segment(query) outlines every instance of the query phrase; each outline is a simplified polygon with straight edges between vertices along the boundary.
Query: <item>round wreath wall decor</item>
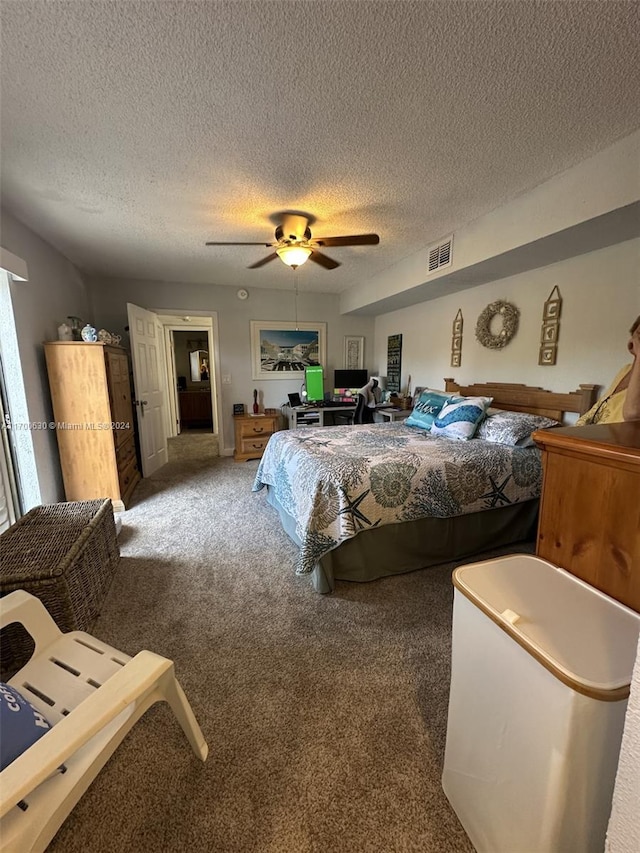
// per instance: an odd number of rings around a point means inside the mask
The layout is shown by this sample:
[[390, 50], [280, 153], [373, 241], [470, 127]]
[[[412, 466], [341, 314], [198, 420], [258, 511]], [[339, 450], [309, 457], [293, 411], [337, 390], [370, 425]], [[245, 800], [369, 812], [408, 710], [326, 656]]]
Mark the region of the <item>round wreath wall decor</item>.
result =
[[[509, 302], [498, 300], [489, 304], [478, 317], [476, 328], [476, 338], [485, 348], [498, 349], [505, 347], [512, 339], [517, 332], [519, 321], [519, 309]], [[491, 323], [495, 316], [500, 316], [502, 320], [502, 329], [496, 334], [491, 333]]]

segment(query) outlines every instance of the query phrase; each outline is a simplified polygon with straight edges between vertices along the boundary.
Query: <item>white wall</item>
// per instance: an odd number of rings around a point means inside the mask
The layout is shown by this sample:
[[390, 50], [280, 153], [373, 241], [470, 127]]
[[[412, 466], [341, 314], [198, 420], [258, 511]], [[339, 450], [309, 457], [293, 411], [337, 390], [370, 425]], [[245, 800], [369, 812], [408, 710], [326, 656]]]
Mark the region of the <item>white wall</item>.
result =
[[[629, 327], [640, 311], [640, 240], [635, 239], [604, 249], [377, 317], [375, 321], [375, 367], [385, 375], [387, 336], [403, 333], [402, 374], [404, 384], [411, 374], [412, 384], [443, 388], [443, 377], [453, 377], [462, 383], [492, 381], [519, 382], [562, 392], [575, 390], [581, 382], [607, 386], [619, 368], [630, 360], [626, 348]], [[477, 318], [487, 305], [497, 299], [511, 301], [520, 311], [520, 324], [516, 336], [503, 350], [490, 350], [480, 345], [475, 336]], [[563, 299], [556, 366], [538, 366], [538, 359], [543, 306], [556, 284]], [[462, 309], [464, 324], [461, 368], [451, 368], [450, 363], [452, 325], [458, 309]]]
[[[257, 388], [264, 407], [280, 408], [287, 400], [287, 393], [301, 390], [301, 375], [280, 379], [254, 381], [251, 377], [250, 320], [295, 321], [294, 287], [289, 291], [251, 288], [251, 282], [246, 283], [251, 295], [245, 302], [237, 298], [235, 288], [177, 282], [160, 282], [100, 279], [96, 278], [88, 282], [96, 319], [101, 326], [124, 335], [123, 345], [128, 345], [128, 337], [124, 331], [127, 322], [126, 303], [131, 302], [151, 310], [162, 310], [183, 315], [192, 312], [211, 316], [211, 312], [217, 312], [219, 325], [220, 374], [231, 378], [230, 384], [221, 384], [221, 416], [224, 426], [225, 453], [232, 452], [234, 437], [232, 418], [233, 403], [244, 403], [249, 412], [253, 401], [252, 390]], [[371, 369], [374, 361], [373, 340], [374, 319], [370, 317], [344, 316], [339, 313], [339, 297], [335, 294], [309, 294], [301, 291], [298, 298], [298, 321], [303, 322], [327, 322], [327, 358], [325, 366], [325, 391], [331, 390], [334, 369], [343, 367], [344, 335], [361, 335], [365, 337], [364, 366]]]
[[[89, 320], [89, 304], [83, 276], [68, 260], [37, 235], [5, 211], [0, 211], [1, 246], [27, 262], [29, 281], [11, 281], [10, 293], [16, 329], [29, 422], [39, 423], [52, 421], [52, 413], [42, 342], [57, 339], [57, 326], [70, 314]], [[26, 510], [37, 503], [57, 502], [64, 499], [55, 430], [29, 430], [36, 465], [33, 472], [20, 471], [21, 476], [27, 475], [30, 481], [25, 484]]]

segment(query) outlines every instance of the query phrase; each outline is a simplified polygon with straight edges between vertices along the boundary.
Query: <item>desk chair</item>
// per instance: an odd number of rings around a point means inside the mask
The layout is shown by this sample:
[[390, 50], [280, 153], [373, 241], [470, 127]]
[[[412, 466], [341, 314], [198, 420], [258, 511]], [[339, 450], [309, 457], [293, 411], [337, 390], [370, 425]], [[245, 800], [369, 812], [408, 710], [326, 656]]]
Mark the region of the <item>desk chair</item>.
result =
[[353, 425], [354, 420], [355, 409], [347, 409], [343, 411], [335, 411], [332, 413], [333, 417], [333, 421], [334, 425]]
[[368, 424], [374, 422], [373, 414], [374, 410], [367, 406], [365, 396], [362, 394], [358, 394], [358, 400], [355, 411], [353, 415], [353, 424]]
[[[188, 701], [175, 677], [173, 662], [149, 651], [142, 651], [132, 658], [81, 631], [62, 633], [39, 599], [21, 589], [0, 598], [0, 628], [15, 622], [22, 624], [36, 642], [31, 660], [7, 682], [43, 715], [53, 727], [0, 772], [0, 850], [6, 853], [41, 853], [131, 728], [155, 701], [165, 701], [170, 705], [195, 755], [204, 762], [208, 748]], [[66, 772], [58, 772], [62, 764]]]

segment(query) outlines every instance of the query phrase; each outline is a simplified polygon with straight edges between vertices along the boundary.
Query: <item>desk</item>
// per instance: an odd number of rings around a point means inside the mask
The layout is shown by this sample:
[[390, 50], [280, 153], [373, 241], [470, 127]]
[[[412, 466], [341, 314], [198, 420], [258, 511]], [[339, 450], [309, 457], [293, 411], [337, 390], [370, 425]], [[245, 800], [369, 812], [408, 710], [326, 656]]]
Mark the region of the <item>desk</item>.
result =
[[356, 405], [351, 406], [329, 406], [315, 407], [311, 406], [289, 407], [288, 413], [289, 429], [296, 429], [302, 426], [326, 426], [333, 425], [334, 421], [333, 417], [334, 413], [346, 413], [355, 411]]
[[374, 420], [378, 420], [377, 416], [381, 416], [382, 421], [388, 421], [393, 422], [407, 418], [412, 413], [412, 409], [384, 408], [376, 408], [374, 416]]
[[[356, 404], [352, 406], [333, 406], [329, 405], [320, 407], [309, 406], [289, 407], [288, 411], [289, 429], [296, 429], [303, 426], [318, 426], [322, 427], [334, 425], [334, 413], [346, 413], [355, 412]], [[404, 410], [384, 405], [380, 405], [374, 411], [374, 421], [394, 421], [403, 419], [411, 415], [411, 410]]]

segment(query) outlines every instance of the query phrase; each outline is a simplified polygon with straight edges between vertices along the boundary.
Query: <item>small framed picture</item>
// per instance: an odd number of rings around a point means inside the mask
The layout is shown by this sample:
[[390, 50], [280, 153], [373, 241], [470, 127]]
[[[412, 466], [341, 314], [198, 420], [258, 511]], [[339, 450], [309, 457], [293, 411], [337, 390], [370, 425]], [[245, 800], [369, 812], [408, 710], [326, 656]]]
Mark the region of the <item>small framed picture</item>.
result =
[[544, 303], [543, 321], [559, 319], [561, 311], [562, 299], [551, 300], [551, 299]]
[[557, 348], [555, 344], [549, 344], [543, 343], [540, 348], [539, 355], [539, 365], [555, 365], [556, 361], [556, 352]]
[[542, 327], [541, 342], [542, 344], [549, 343], [556, 343], [558, 339], [559, 327], [559, 323], [556, 321], [548, 323], [544, 323]]
[[452, 339], [452, 351], [460, 351], [462, 346], [462, 337], [461, 335], [459, 336], [454, 336]]
[[451, 367], [461, 367], [461, 350], [456, 351], [452, 351], [451, 356]]
[[356, 369], [363, 369], [364, 361], [364, 336], [344, 336], [344, 368], [353, 370]]

